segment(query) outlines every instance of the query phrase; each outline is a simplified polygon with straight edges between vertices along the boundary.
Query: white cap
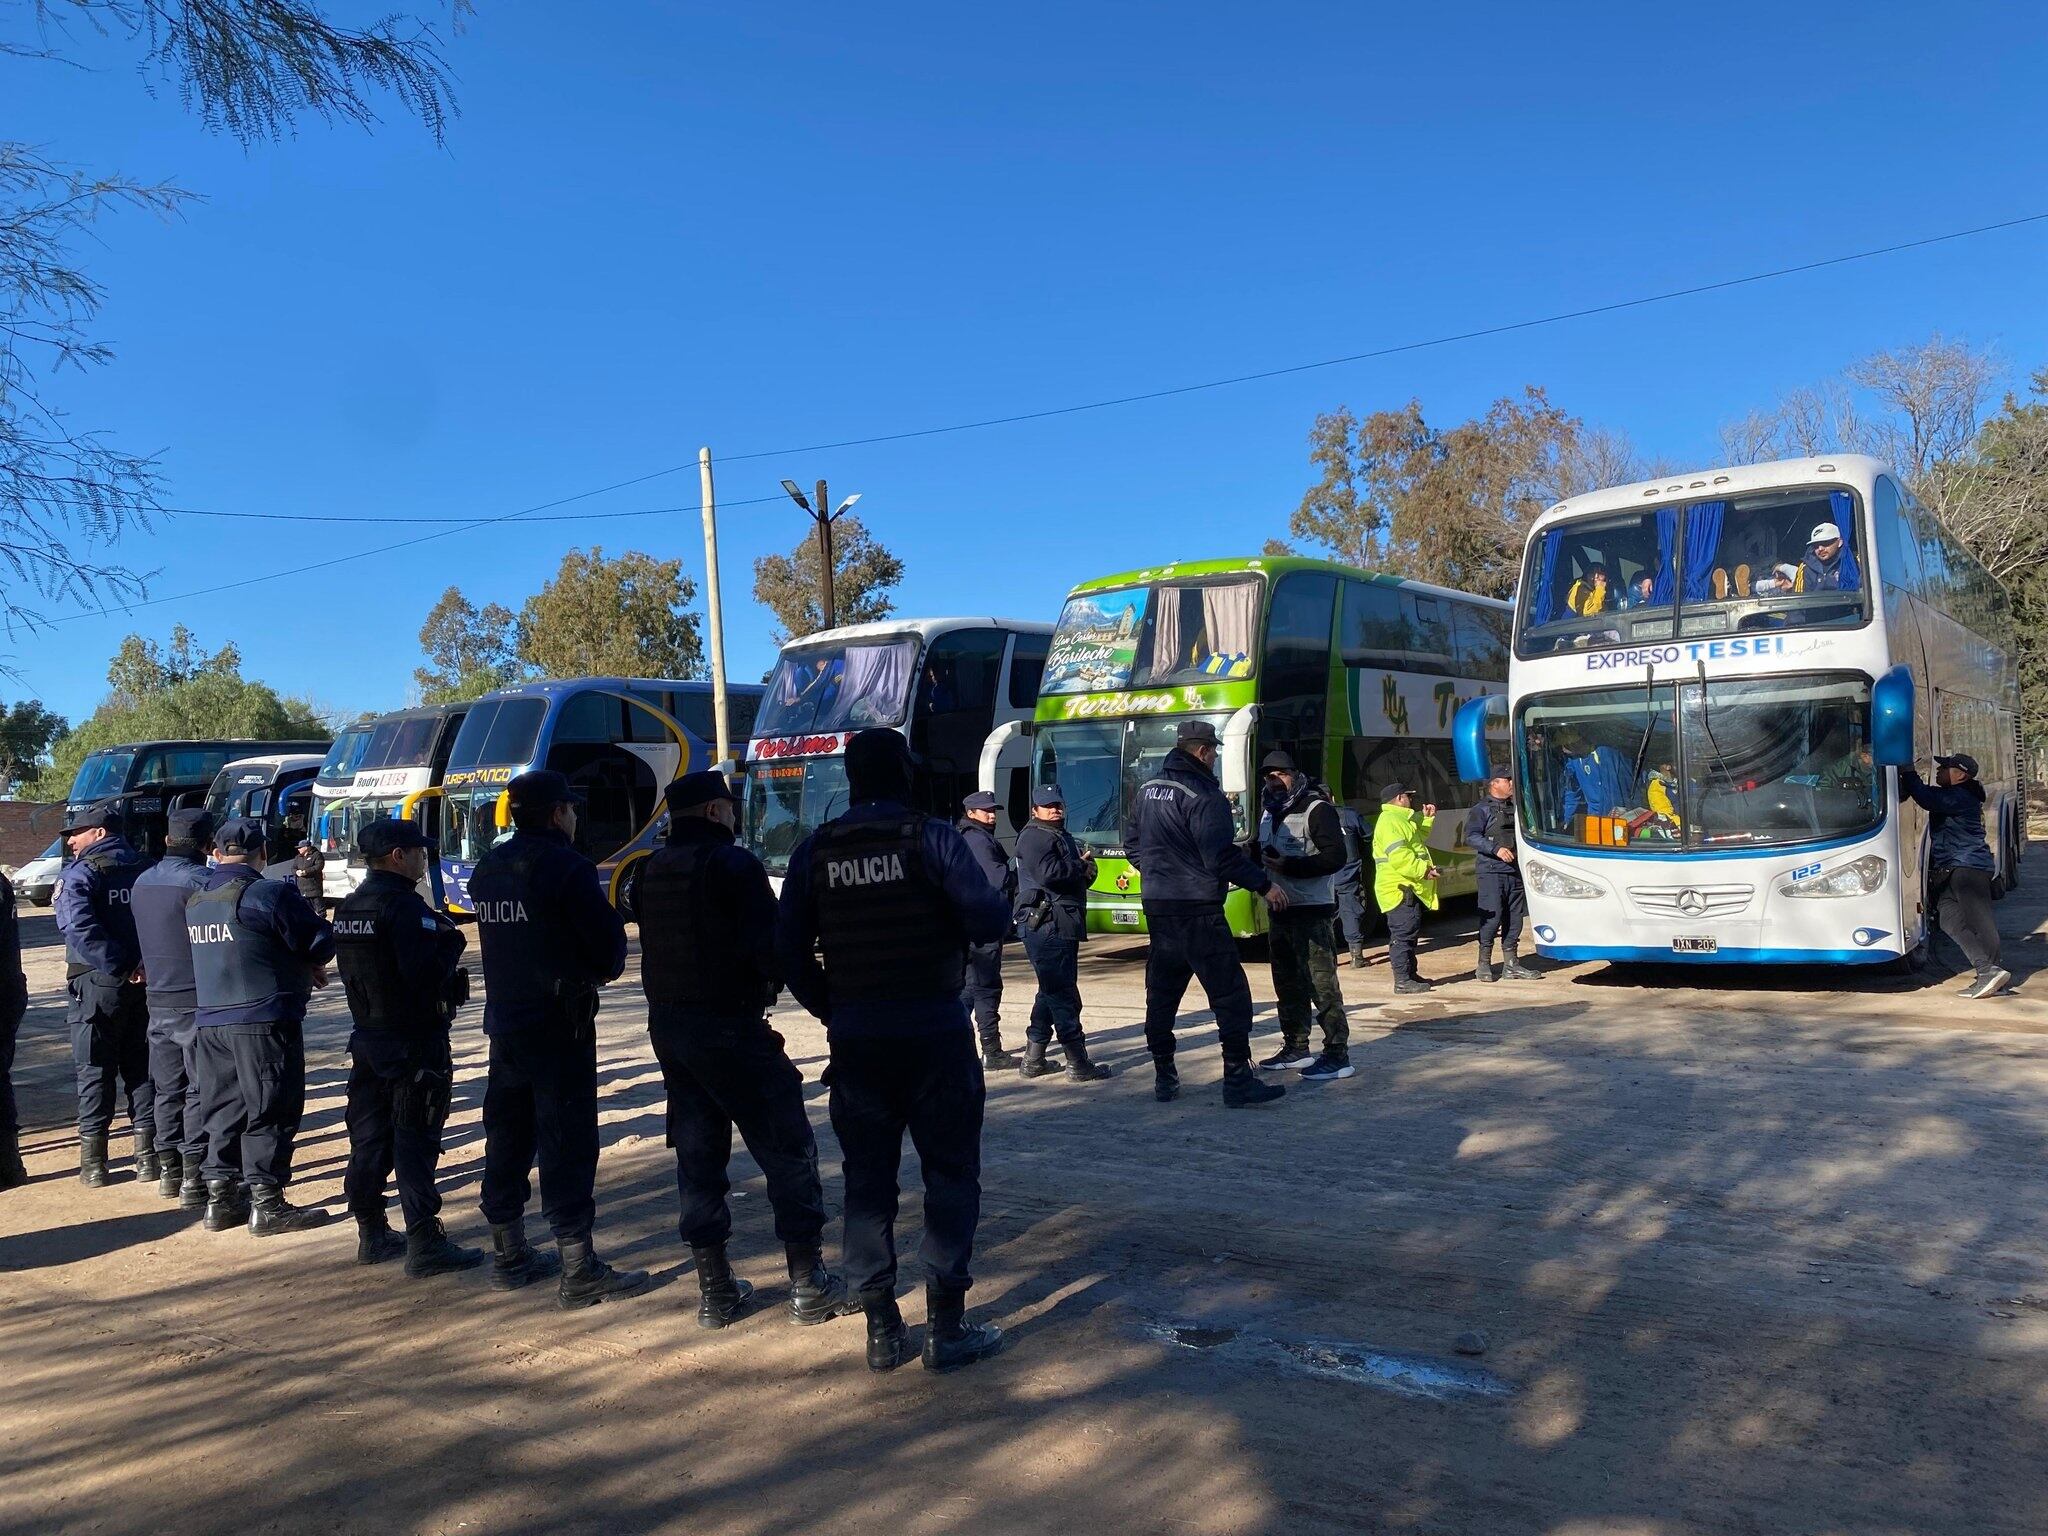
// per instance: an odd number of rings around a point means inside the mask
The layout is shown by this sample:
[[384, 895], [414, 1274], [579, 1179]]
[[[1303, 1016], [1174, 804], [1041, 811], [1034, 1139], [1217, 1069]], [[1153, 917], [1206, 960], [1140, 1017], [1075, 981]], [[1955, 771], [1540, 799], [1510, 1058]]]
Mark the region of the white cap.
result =
[[1809, 546], [1840, 540], [1842, 536], [1840, 529], [1833, 521], [1816, 524], [1809, 537]]

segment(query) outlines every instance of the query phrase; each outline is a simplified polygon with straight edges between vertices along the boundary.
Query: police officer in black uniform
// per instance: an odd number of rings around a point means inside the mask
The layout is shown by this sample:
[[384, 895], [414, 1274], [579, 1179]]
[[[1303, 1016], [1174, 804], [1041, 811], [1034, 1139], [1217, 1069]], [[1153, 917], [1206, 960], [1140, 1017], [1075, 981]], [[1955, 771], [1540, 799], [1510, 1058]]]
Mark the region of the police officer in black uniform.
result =
[[[484, 1252], [451, 1243], [442, 1224], [435, 1173], [452, 1092], [451, 1021], [468, 994], [468, 973], [458, 964], [467, 943], [458, 928], [417, 894], [435, 844], [411, 820], [387, 818], [366, 823], [356, 841], [367, 872], [359, 887], [339, 905], [334, 921], [337, 965], [353, 1020], [346, 1117], [351, 1147], [345, 1193], [358, 1227], [357, 1262], [370, 1265], [405, 1254], [405, 1274], [419, 1278], [470, 1268], [484, 1261]], [[385, 1184], [395, 1167], [405, 1238], [391, 1231], [386, 1214]]]
[[1276, 910], [1284, 910], [1289, 899], [1235, 841], [1232, 809], [1214, 776], [1219, 743], [1212, 723], [1197, 719], [1179, 723], [1176, 748], [1168, 754], [1157, 776], [1141, 786], [1125, 834], [1126, 853], [1142, 880], [1142, 903], [1150, 938], [1146, 976], [1146, 1037], [1155, 1065], [1155, 1098], [1166, 1103], [1179, 1095], [1174, 1022], [1190, 978], [1200, 979], [1216, 1019], [1224, 1063], [1223, 1101], [1228, 1107], [1242, 1107], [1278, 1099], [1286, 1090], [1259, 1078], [1251, 1064], [1252, 997], [1243, 965], [1222, 908], [1230, 884], [1258, 893]]
[[[1474, 851], [1478, 904], [1481, 911], [1475, 979], [1489, 983], [1501, 976], [1511, 980], [1534, 979], [1541, 973], [1523, 964], [1517, 949], [1526, 914], [1526, 897], [1517, 852], [1512, 777], [1498, 773], [1489, 780], [1488, 793], [1467, 815], [1464, 834], [1466, 843]], [[1501, 942], [1505, 967], [1496, 974], [1490, 954], [1497, 933]]]
[[826, 1220], [816, 1144], [803, 1098], [803, 1079], [764, 1016], [782, 990], [774, 956], [775, 903], [763, 865], [735, 842], [738, 804], [722, 773], [706, 770], [685, 775], [668, 786], [669, 841], [642, 864], [635, 893], [650, 1032], [668, 1095], [668, 1140], [674, 1151], [681, 1208], [679, 1231], [691, 1248], [700, 1289], [699, 1324], [722, 1329], [745, 1309], [753, 1287], [733, 1274], [725, 1248], [731, 1229], [727, 1173], [734, 1127], [763, 1171], [790, 1282], [789, 1314], [798, 1324], [822, 1324], [845, 1311], [845, 1283], [823, 1266], [822, 1235]]
[[999, 1328], [964, 1321], [973, 1238], [979, 1215], [983, 1071], [961, 996], [967, 944], [992, 942], [1008, 930], [1010, 912], [953, 826], [910, 810], [915, 764], [905, 740], [892, 730], [870, 729], [854, 735], [843, 754], [852, 808], [797, 846], [786, 872], [776, 933], [779, 966], [797, 1000], [828, 1027], [830, 1114], [844, 1157], [846, 1278], [867, 1313], [867, 1363], [873, 1371], [893, 1370], [909, 1356], [908, 1336], [895, 1297], [894, 1227], [902, 1138], [907, 1129], [919, 1153], [925, 1187], [923, 1258], [928, 1272], [925, 1368], [945, 1372], [990, 1356], [1002, 1347]]
[[155, 1180], [161, 1173], [156, 1154], [153, 1091], [149, 1076], [148, 1009], [130, 901], [132, 886], [149, 864], [122, 836], [119, 803], [105, 800], [70, 814], [62, 830], [69, 862], [61, 875], [54, 900], [55, 917], [66, 946], [68, 1010], [79, 1100], [80, 1182], [92, 1188], [108, 1184], [107, 1145], [115, 1104], [117, 1078], [126, 1089], [137, 1178]]
[[252, 1235], [267, 1236], [325, 1225], [327, 1210], [294, 1206], [284, 1198], [304, 1107], [305, 1065], [303, 1020], [312, 991], [325, 986], [335, 944], [331, 928], [289, 882], [262, 878], [267, 832], [258, 818], [231, 818], [215, 835], [217, 863], [185, 903], [195, 986], [196, 1064], [208, 1150], [202, 1168], [208, 1190], [204, 1227], [218, 1232], [244, 1223]]
[[316, 912], [324, 910], [324, 878], [325, 856], [310, 839], [302, 839], [298, 844], [292, 866], [292, 876], [301, 893]]
[[1086, 1044], [1078, 977], [1078, 950], [1086, 935], [1086, 894], [1094, 880], [1096, 864], [1065, 828], [1065, 800], [1057, 784], [1045, 784], [1032, 791], [1032, 819], [1019, 836], [1017, 847], [1018, 886], [1016, 924], [1036, 976], [1037, 988], [1030, 1016], [1022, 1075], [1034, 1078], [1057, 1070], [1045, 1060], [1049, 1044], [1056, 1035], [1066, 1056], [1068, 1081], [1097, 1082], [1113, 1076], [1111, 1067], [1091, 1061]]
[[27, 1005], [26, 977], [22, 970], [18, 914], [13, 884], [0, 874], [0, 1190], [26, 1185], [28, 1176], [20, 1154], [18, 1109], [11, 1074], [19, 1030]]
[[557, 1298], [563, 1307], [581, 1307], [646, 1289], [646, 1272], [617, 1270], [594, 1254], [594, 1183], [599, 1154], [595, 1027], [601, 986], [622, 974], [628, 950], [623, 921], [610, 904], [593, 864], [572, 845], [582, 797], [558, 771], [536, 770], [513, 779], [507, 789], [514, 834], [480, 858], [467, 888], [478, 925], [486, 992], [484, 1023], [490, 1051], [483, 1120], [487, 1140], [480, 1206], [493, 1231], [493, 1285], [510, 1291], [552, 1271], [554, 1264], [527, 1245], [522, 1215], [530, 1194], [528, 1175], [538, 1160], [542, 1209], [556, 1239], [561, 1272]]
[[185, 908], [188, 897], [205, 885], [215, 826], [214, 815], [203, 809], [181, 809], [169, 812], [164, 857], [137, 878], [131, 890], [131, 907], [145, 976], [149, 1017], [147, 1035], [157, 1143], [162, 1168], [157, 1193], [194, 1213], [204, 1210], [207, 1200], [202, 1168], [206, 1145], [203, 1110], [196, 1066], [196, 994]]
[[[1005, 939], [1001, 937], [990, 943], [968, 945], [967, 977], [962, 996], [980, 1036], [984, 1070], [1007, 1070], [1019, 1067], [1019, 1058], [1003, 1049], [999, 1017], [1003, 992], [1002, 964]], [[1006, 905], [1014, 905], [1017, 891], [1017, 867], [995, 833], [999, 801], [991, 791], [977, 791], [963, 798], [963, 816], [956, 826], [991, 885], [1000, 891]]]

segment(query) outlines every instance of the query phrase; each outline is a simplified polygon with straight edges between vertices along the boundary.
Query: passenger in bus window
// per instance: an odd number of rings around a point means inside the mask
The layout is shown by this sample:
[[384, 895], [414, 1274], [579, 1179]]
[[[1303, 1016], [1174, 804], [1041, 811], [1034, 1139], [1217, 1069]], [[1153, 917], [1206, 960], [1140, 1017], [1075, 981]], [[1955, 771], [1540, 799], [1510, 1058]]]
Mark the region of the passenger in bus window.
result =
[[1647, 571], [1634, 579], [1630, 586], [1625, 606], [1632, 609], [1650, 606], [1653, 600], [1654, 577]]
[[1594, 563], [1588, 568], [1583, 576], [1572, 584], [1567, 593], [1567, 604], [1572, 614], [1582, 616], [1591, 616], [1608, 610], [1613, 604], [1613, 598], [1609, 585], [1608, 573], [1604, 564]]
[[1806, 553], [1796, 573], [1795, 590], [1803, 592], [1843, 591], [1854, 592], [1861, 590], [1860, 570], [1853, 554], [1846, 548], [1841, 530], [1835, 522], [1827, 521], [1815, 525], [1810, 534]]

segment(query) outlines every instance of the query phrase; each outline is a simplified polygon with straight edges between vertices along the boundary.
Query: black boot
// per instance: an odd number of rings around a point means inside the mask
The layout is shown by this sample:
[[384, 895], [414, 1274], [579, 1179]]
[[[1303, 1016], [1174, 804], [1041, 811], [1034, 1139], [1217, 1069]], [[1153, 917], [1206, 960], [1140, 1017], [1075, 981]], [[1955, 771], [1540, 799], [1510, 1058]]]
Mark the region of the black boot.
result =
[[553, 1251], [539, 1251], [530, 1247], [524, 1234], [523, 1216], [509, 1223], [493, 1225], [491, 1229], [494, 1254], [491, 1280], [494, 1288], [507, 1291], [521, 1288], [535, 1280], [556, 1274], [560, 1268], [558, 1256]]
[[392, 1229], [384, 1212], [380, 1210], [375, 1216], [358, 1214], [356, 1218], [359, 1234], [355, 1260], [360, 1265], [371, 1265], [386, 1262], [406, 1253], [407, 1241]]
[[820, 1247], [813, 1245], [788, 1245], [786, 1253], [791, 1292], [788, 1308], [793, 1321], [803, 1326], [826, 1322], [843, 1314], [850, 1309], [844, 1280], [825, 1268]]
[[1359, 970], [1364, 969], [1368, 963], [1365, 950], [1362, 946], [1353, 946], [1350, 951], [1350, 960], [1353, 968]]
[[288, 1203], [278, 1185], [252, 1182], [249, 1190], [250, 1208], [248, 1227], [251, 1234], [258, 1237], [313, 1229], [327, 1224], [331, 1213], [320, 1207], [298, 1207]]
[[207, 1200], [203, 1225], [206, 1230], [216, 1232], [230, 1230], [242, 1225], [250, 1218], [251, 1210], [248, 1192], [239, 1177], [230, 1177], [206, 1180]]
[[1498, 974], [1491, 962], [1490, 955], [1482, 952], [1476, 961], [1474, 974], [1477, 981], [1485, 983], [1497, 982]]
[[1523, 963], [1517, 952], [1513, 948], [1506, 951], [1504, 973], [1506, 980], [1522, 980], [1537, 979], [1541, 977], [1542, 972]]
[[175, 1148], [160, 1153], [160, 1169], [157, 1188], [158, 1197], [169, 1200], [176, 1200], [182, 1187], [183, 1173], [181, 1155]]
[[948, 1372], [994, 1356], [1004, 1345], [1000, 1328], [993, 1324], [967, 1324], [964, 1318], [965, 1294], [927, 1285], [928, 1319], [922, 1358], [925, 1369], [934, 1372]]
[[985, 1071], [1016, 1070], [1021, 1064], [1020, 1058], [1004, 1049], [998, 1035], [984, 1038], [982, 1045], [983, 1064]]
[[482, 1250], [457, 1245], [448, 1238], [437, 1216], [408, 1229], [404, 1237], [405, 1273], [411, 1278], [423, 1278], [470, 1269], [482, 1263], [485, 1256]]
[[1170, 1102], [1178, 1098], [1180, 1091], [1180, 1079], [1174, 1057], [1154, 1054], [1153, 1061], [1155, 1073], [1154, 1096], [1158, 1102]]
[[558, 1290], [558, 1304], [565, 1309], [591, 1306], [610, 1298], [634, 1295], [646, 1289], [650, 1283], [649, 1273], [642, 1271], [616, 1269], [597, 1256], [589, 1238], [557, 1240], [562, 1269]]
[[1024, 1078], [1034, 1078], [1055, 1073], [1060, 1069], [1046, 1060], [1047, 1043], [1027, 1040], [1025, 1054], [1020, 1070]]
[[894, 1295], [890, 1293], [862, 1294], [861, 1301], [867, 1323], [866, 1357], [869, 1370], [878, 1373], [892, 1371], [905, 1362], [911, 1355], [909, 1336]]
[[1113, 1076], [1113, 1069], [1106, 1064], [1094, 1063], [1089, 1056], [1085, 1041], [1077, 1039], [1072, 1043], [1062, 1043], [1068, 1062], [1066, 1073], [1067, 1080], [1075, 1082], [1092, 1082], [1106, 1080]]
[[1248, 1061], [1226, 1067], [1223, 1083], [1223, 1102], [1228, 1107], [1245, 1107], [1271, 1102], [1284, 1096], [1286, 1089], [1280, 1085], [1261, 1078]]
[[699, 1326], [708, 1329], [722, 1329], [737, 1319], [747, 1309], [754, 1288], [748, 1281], [733, 1275], [724, 1243], [691, 1247], [698, 1281], [700, 1297], [697, 1319]]
[[132, 1127], [133, 1141], [133, 1159], [136, 1176], [139, 1182], [146, 1182], [158, 1179], [161, 1173], [161, 1161], [155, 1147], [154, 1127], [150, 1124], [139, 1124]]
[[178, 1194], [179, 1210], [190, 1212], [204, 1211], [208, 1205], [207, 1185], [201, 1170], [202, 1153], [187, 1150], [182, 1157], [182, 1176]]
[[108, 1185], [107, 1149], [108, 1139], [105, 1132], [80, 1134], [80, 1183], [88, 1187], [99, 1188]]
[[18, 1131], [11, 1129], [0, 1136], [0, 1190], [22, 1187], [28, 1183], [28, 1174], [20, 1154]]

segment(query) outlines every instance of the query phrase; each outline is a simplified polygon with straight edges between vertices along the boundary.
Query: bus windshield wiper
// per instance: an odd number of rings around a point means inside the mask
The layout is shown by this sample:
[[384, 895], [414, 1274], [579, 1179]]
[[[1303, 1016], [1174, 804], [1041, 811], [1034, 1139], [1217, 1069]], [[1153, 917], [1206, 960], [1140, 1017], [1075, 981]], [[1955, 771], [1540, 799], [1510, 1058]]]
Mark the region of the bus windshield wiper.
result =
[[1655, 684], [1653, 663], [1646, 668], [1646, 709], [1645, 726], [1632, 765], [1632, 776], [1635, 784], [1640, 785], [1644, 766], [1656, 723], [1654, 692]]
[[1736, 783], [1726, 766], [1712, 730], [1709, 691], [1704, 660], [1698, 663], [1701, 723], [1709, 744], [1714, 768], [1726, 786], [1739, 791], [1741, 786]]

